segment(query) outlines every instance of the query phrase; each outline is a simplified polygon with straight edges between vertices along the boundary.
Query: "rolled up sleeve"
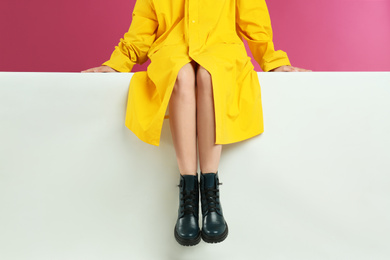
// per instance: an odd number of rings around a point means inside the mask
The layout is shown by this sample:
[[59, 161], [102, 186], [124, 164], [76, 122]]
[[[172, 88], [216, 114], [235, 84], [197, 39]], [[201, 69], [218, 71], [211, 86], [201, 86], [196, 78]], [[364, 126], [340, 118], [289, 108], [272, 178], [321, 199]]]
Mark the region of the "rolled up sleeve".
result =
[[245, 39], [255, 60], [259, 64], [263, 71], [268, 71], [283, 65], [291, 65], [286, 52], [279, 50], [275, 50], [273, 40], [273, 34], [270, 17], [265, 0], [237, 0], [236, 11], [236, 22], [237, 32], [240, 37]]
[[158, 23], [155, 10], [150, 0], [137, 0], [132, 14], [132, 21], [129, 29], [120, 40], [119, 44], [115, 48], [109, 60], [103, 63], [102, 65], [106, 65], [120, 72], [131, 72], [134, 65], [137, 64], [144, 64], [148, 59], [147, 54], [156, 37], [156, 30], [158, 26]]

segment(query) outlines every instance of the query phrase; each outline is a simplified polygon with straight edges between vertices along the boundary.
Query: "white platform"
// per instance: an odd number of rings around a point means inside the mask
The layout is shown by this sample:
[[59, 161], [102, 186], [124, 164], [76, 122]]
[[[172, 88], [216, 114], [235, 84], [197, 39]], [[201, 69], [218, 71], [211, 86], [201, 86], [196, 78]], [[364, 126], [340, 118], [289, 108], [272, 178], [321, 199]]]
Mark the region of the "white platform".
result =
[[178, 170], [167, 118], [164, 123], [160, 148], [144, 143], [125, 127], [124, 122], [128, 86], [132, 73], [103, 73], [99, 74], [69, 73], [18, 73], [0, 72], [0, 260], [123, 260], [246, 259], [283, 260], [362, 259], [389, 260], [390, 254], [390, 72], [356, 72], [259, 73], [263, 103], [265, 132], [249, 140], [224, 146], [219, 170], [221, 183], [221, 202], [231, 232], [225, 242], [215, 245], [202, 243], [189, 248], [178, 245], [173, 236], [178, 204]]

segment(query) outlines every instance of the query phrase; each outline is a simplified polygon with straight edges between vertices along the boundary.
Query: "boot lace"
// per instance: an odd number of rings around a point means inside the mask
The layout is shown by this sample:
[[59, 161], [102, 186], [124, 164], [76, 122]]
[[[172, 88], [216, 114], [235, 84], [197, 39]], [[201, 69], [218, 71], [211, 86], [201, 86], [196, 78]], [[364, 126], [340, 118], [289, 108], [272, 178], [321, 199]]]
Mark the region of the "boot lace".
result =
[[[182, 213], [187, 214], [195, 214], [195, 207], [196, 207], [195, 203], [196, 191], [194, 190], [188, 192], [184, 190], [182, 191], [181, 192], [182, 197], [181, 201], [181, 205], [183, 205], [181, 211], [181, 215]], [[178, 185], [178, 187], [183, 187], [180, 185]]]
[[[219, 209], [220, 204], [218, 200], [217, 201], [218, 197], [217, 192], [220, 190], [216, 188], [205, 188], [204, 191], [204, 198], [206, 199], [207, 203], [207, 208], [209, 212], [214, 212], [218, 209]], [[219, 183], [219, 185], [222, 185], [222, 183]]]

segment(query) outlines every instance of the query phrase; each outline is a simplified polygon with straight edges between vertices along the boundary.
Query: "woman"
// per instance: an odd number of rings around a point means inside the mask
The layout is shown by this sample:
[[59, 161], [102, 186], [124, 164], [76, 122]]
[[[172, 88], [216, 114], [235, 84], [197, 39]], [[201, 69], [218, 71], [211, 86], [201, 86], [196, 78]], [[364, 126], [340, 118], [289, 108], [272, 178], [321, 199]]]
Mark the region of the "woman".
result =
[[[224, 218], [219, 198], [219, 185], [218, 168], [223, 144], [246, 140], [263, 132], [263, 121], [259, 80], [243, 43], [245, 38], [255, 59], [264, 71], [310, 71], [304, 69], [292, 67], [286, 53], [280, 50], [275, 51], [272, 39], [272, 30], [268, 10], [264, 0], [222, 0], [216, 1], [194, 0], [136, 0], [132, 20], [129, 30], [120, 41], [108, 61], [104, 62], [102, 66], [89, 69], [82, 72], [130, 72], [136, 63], [142, 64], [150, 58], [151, 62], [146, 72], [136, 72], [130, 82], [126, 121], [126, 126], [136, 134], [144, 142], [158, 146], [165, 112], [168, 108], [171, 132], [180, 174], [180, 204], [174, 234], [178, 243], [185, 246], [196, 245], [202, 238], [205, 242], [214, 243], [223, 241], [228, 236], [228, 226]], [[198, 223], [199, 211], [199, 187], [201, 196], [202, 226], [201, 230]], [[199, 150], [200, 178], [200, 185], [198, 184], [197, 163], [197, 145]]]

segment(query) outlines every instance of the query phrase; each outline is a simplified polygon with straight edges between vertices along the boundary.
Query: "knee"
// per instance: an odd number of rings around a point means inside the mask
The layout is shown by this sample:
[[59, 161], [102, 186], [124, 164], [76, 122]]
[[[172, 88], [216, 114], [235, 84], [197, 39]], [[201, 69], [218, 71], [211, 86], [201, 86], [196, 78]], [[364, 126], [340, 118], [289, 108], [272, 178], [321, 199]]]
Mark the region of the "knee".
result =
[[190, 64], [185, 64], [180, 70], [177, 76], [177, 77], [173, 91], [174, 91], [174, 93], [183, 95], [187, 95], [194, 92], [195, 90], [195, 72], [193, 68]]
[[199, 66], [196, 77], [197, 85], [198, 90], [203, 91], [208, 91], [208, 92], [212, 91], [212, 84], [211, 75], [204, 67], [200, 66]]

